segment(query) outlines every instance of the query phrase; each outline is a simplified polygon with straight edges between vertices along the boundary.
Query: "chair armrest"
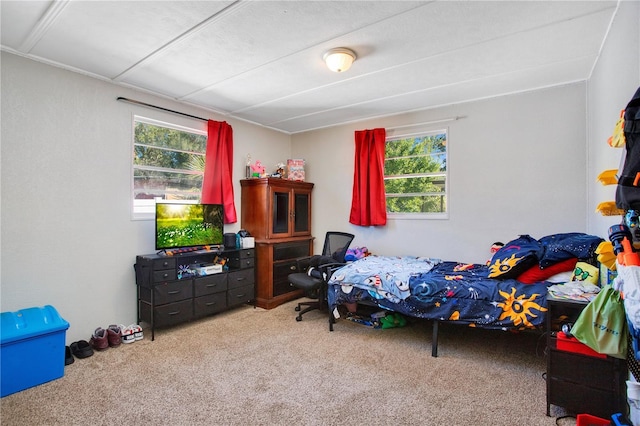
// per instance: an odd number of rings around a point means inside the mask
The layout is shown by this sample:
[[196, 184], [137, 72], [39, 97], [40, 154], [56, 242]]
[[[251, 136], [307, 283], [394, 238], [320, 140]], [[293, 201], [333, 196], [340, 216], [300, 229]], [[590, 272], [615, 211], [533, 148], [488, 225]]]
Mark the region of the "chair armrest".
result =
[[297, 273], [302, 273], [306, 272], [309, 267], [314, 256], [312, 255], [313, 256], [308, 256], [297, 258], [296, 261]]

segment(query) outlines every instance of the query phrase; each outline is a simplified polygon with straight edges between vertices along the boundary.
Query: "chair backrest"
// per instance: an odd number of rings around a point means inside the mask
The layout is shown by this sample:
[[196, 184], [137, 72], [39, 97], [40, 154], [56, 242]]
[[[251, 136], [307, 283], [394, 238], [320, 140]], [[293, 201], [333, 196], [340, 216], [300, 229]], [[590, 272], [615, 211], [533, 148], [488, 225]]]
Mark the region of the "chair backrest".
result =
[[326, 235], [322, 255], [331, 257], [337, 262], [344, 264], [346, 252], [354, 238], [353, 234], [342, 232], [331, 231], [326, 233]]

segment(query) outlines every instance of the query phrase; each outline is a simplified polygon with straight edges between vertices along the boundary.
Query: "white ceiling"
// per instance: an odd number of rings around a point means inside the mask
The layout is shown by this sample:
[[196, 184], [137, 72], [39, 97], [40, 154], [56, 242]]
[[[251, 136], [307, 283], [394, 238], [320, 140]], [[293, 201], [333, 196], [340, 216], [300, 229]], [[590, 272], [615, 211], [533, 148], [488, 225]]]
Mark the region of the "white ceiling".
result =
[[[588, 79], [617, 8], [617, 1], [97, 1], [0, 1], [1, 45], [3, 50], [194, 105], [291, 134], [349, 122], [563, 84]], [[359, 56], [350, 70], [339, 74], [329, 71], [321, 60], [325, 50], [336, 47], [349, 47]]]

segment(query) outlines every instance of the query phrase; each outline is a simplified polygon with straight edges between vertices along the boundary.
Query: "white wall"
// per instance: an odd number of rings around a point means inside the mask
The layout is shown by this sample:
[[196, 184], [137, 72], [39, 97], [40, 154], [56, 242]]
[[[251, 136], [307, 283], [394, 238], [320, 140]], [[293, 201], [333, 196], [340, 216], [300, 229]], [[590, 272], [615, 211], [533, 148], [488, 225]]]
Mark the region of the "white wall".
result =
[[[136, 114], [185, 125], [205, 127], [203, 122], [116, 101], [119, 95], [198, 116], [218, 120], [226, 119], [211, 113], [29, 60], [7, 53], [2, 53], [1, 62], [2, 117], [1, 136], [1, 310], [6, 312], [51, 303], [71, 325], [67, 335], [67, 343], [89, 338], [95, 327], [117, 323], [131, 324], [136, 320], [136, 296], [133, 266], [136, 254], [154, 253], [154, 221], [131, 221], [132, 116]], [[259, 159], [269, 168], [290, 157], [290, 136], [235, 120], [227, 120], [234, 129], [234, 187], [237, 211], [240, 218], [240, 178], [244, 176], [244, 160], [249, 152], [254, 160]], [[240, 223], [226, 227], [227, 231], [236, 232]]]
[[[318, 239], [328, 230], [341, 230], [355, 233], [354, 245], [367, 246], [373, 253], [390, 255], [413, 254], [470, 262], [485, 262], [490, 255], [489, 248], [494, 241], [506, 242], [520, 234], [529, 234], [537, 238], [557, 232], [586, 232], [585, 208], [586, 198], [586, 136], [585, 83], [571, 85], [407, 114], [292, 136], [292, 156], [306, 159], [307, 179], [315, 184], [313, 203], [313, 231]], [[396, 126], [432, 121], [461, 115], [465, 118], [445, 124], [449, 131], [448, 149], [449, 187], [449, 220], [389, 220], [386, 227], [357, 227], [348, 223], [351, 200], [355, 130], [378, 127], [392, 128]], [[443, 124], [433, 124], [432, 129], [442, 128]]]
[[606, 236], [609, 226], [620, 223], [621, 216], [603, 216], [594, 212], [599, 202], [615, 200], [615, 185], [603, 186], [597, 182], [598, 173], [608, 169], [618, 169], [623, 150], [608, 147], [607, 140], [611, 135], [619, 115], [640, 85], [640, 10], [640, 2], [623, 1], [620, 5], [596, 66], [588, 83], [588, 175], [588, 202], [586, 206], [589, 232]]

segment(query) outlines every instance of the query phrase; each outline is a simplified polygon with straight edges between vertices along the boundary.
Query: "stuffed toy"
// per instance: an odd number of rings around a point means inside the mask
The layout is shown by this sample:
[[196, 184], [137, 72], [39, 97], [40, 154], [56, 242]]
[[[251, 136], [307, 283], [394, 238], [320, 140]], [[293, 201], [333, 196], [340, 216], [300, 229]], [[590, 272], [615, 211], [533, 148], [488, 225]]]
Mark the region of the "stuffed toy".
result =
[[349, 248], [346, 252], [345, 257], [345, 261], [353, 261], [364, 258], [365, 257], [370, 255], [370, 253], [367, 248], [368, 247], [357, 247], [353, 248]]
[[389, 313], [384, 318], [380, 318], [381, 328], [384, 329], [402, 327], [406, 325], [406, 320], [401, 314], [397, 313]]
[[251, 165], [252, 176], [256, 177], [260, 177], [264, 175], [265, 171], [265, 167], [262, 165], [260, 160], [257, 160], [255, 164]]

